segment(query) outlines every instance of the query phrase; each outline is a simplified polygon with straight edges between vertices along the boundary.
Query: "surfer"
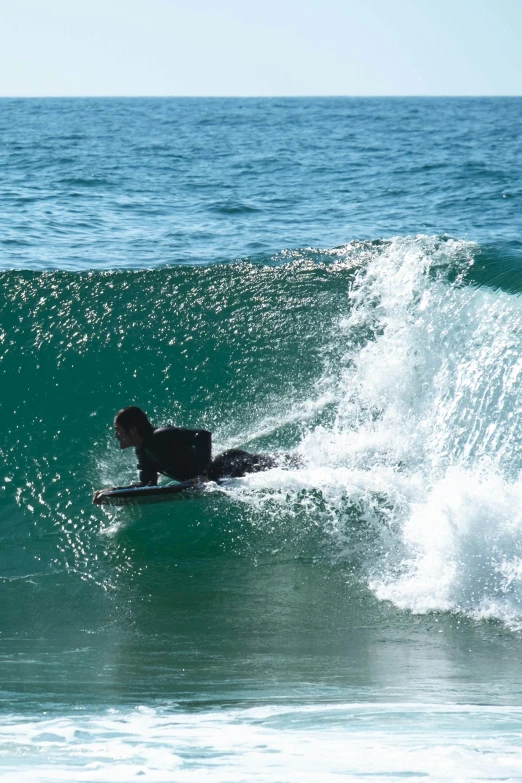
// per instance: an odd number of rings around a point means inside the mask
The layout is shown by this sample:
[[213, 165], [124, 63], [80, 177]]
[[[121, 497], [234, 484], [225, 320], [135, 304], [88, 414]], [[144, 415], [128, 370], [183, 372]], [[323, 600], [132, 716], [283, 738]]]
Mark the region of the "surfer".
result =
[[[154, 428], [146, 415], [139, 407], [131, 406], [121, 409], [116, 415], [114, 421], [114, 434], [120, 445], [120, 449], [134, 447], [138, 461], [137, 465], [139, 482], [131, 487], [156, 486], [159, 473], [181, 482], [192, 480], [196, 482], [216, 481], [223, 478], [241, 477], [248, 473], [266, 470], [276, 466], [276, 460], [268, 455], [250, 453], [237, 449], [229, 450], [212, 459], [211, 452], [211, 433], [206, 430], [189, 430], [170, 426], [166, 427]], [[108, 491], [103, 489], [94, 492], [93, 503], [99, 504], [102, 493]]]

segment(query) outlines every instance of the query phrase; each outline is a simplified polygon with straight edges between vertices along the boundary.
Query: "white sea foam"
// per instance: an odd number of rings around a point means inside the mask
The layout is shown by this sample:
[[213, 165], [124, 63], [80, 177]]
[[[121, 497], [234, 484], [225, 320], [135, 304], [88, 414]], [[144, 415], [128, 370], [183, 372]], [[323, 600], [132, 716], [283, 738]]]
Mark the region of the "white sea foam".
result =
[[186, 711], [172, 708], [156, 709], [141, 707], [131, 710], [109, 710], [100, 714], [74, 714], [57, 717], [3, 717], [0, 723], [0, 756], [2, 760], [2, 780], [6, 783], [55, 783], [74, 780], [80, 783], [121, 783], [141, 779], [158, 783], [191, 783], [209, 780], [224, 783], [244, 781], [318, 783], [341, 781], [446, 780], [522, 780], [521, 708], [395, 704], [318, 704]]
[[477, 250], [471, 243], [417, 237], [401, 238], [374, 249], [351, 244], [339, 252], [339, 264], [359, 258], [360, 266], [348, 293], [347, 312], [328, 339], [335, 344], [318, 387], [318, 394], [337, 400], [334, 426], [310, 427], [298, 449], [307, 469], [292, 474], [276, 471], [247, 478], [241, 491], [249, 502], [257, 503], [249, 489], [269, 489], [271, 503], [288, 500], [288, 493], [303, 487], [320, 487], [332, 516], [336, 516], [340, 550], [347, 544], [342, 511], [348, 501], [357, 505], [361, 517], [383, 536], [385, 558], [378, 554], [363, 563], [365, 578], [377, 596], [412, 612], [457, 611], [478, 618], [498, 619], [514, 629], [522, 626], [522, 398], [519, 387], [522, 367], [522, 302], [520, 297], [462, 282]]

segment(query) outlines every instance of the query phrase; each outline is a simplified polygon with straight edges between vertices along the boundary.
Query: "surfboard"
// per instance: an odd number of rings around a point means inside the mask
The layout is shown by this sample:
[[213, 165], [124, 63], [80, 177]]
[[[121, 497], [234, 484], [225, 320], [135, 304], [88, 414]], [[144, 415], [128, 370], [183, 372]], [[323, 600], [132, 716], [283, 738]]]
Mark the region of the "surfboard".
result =
[[169, 501], [186, 498], [199, 492], [204, 488], [204, 484], [191, 481], [181, 483], [169, 485], [119, 488], [104, 491], [99, 497], [101, 505], [116, 506], [124, 506], [138, 504], [153, 503]]

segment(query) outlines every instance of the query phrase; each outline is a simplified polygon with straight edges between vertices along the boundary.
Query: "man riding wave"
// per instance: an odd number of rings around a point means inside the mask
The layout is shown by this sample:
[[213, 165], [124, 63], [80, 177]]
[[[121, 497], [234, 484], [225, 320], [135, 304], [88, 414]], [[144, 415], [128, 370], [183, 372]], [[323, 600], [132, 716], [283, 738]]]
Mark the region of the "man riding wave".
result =
[[[212, 460], [211, 447], [211, 433], [206, 430], [190, 430], [171, 426], [154, 428], [145, 413], [138, 406], [131, 406], [121, 409], [116, 415], [114, 421], [114, 434], [122, 450], [134, 446], [138, 462], [137, 466], [139, 482], [129, 486], [134, 487], [156, 486], [159, 473], [180, 482], [193, 481], [197, 483], [244, 476], [248, 473], [266, 470], [276, 466], [276, 460], [269, 455], [253, 454], [237, 449], [227, 450]], [[101, 504], [101, 496], [110, 489], [102, 489], [94, 492], [93, 499], [94, 504]]]

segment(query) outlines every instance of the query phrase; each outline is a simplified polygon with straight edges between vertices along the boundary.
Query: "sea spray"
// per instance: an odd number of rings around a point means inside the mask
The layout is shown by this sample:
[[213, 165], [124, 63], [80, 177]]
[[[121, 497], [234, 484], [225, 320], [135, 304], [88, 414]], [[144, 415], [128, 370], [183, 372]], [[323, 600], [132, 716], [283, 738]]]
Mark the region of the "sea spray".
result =
[[[397, 239], [374, 246], [350, 245], [337, 251], [337, 263], [353, 267], [355, 257], [358, 269], [347, 290], [347, 311], [328, 335], [324, 374], [317, 380], [317, 399], [327, 399], [334, 412], [329, 423], [312, 426], [303, 421], [304, 434], [297, 450], [307, 469], [291, 474], [282, 471], [246, 478], [234, 492], [284, 523], [293, 507], [308, 506], [308, 525], [320, 525], [333, 546], [330, 557], [357, 557], [361, 576], [379, 597], [416, 612], [457, 610], [475, 617], [497, 618], [515, 629], [522, 619], [522, 599], [519, 496], [521, 410], [517, 383], [522, 345], [522, 309], [518, 297], [467, 284], [466, 277], [479, 250], [473, 244], [425, 237]], [[314, 487], [319, 489], [321, 501], [313, 498]]]

